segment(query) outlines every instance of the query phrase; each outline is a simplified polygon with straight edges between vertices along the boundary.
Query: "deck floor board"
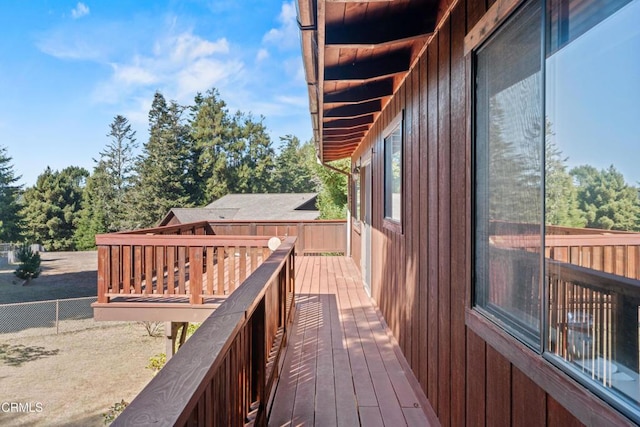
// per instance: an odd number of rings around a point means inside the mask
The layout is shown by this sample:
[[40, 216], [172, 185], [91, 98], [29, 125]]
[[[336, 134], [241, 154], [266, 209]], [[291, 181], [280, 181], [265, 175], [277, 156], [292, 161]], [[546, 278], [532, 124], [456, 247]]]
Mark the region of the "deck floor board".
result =
[[429, 426], [429, 421], [408, 378], [414, 374], [404, 370], [398, 358], [396, 345], [390, 338], [384, 322], [379, 316], [371, 300], [365, 293], [358, 270], [350, 257], [296, 257], [296, 315], [286, 351], [282, 373], [277, 388], [269, 422], [270, 426], [332, 425], [345, 426], [369, 425], [394, 426]]

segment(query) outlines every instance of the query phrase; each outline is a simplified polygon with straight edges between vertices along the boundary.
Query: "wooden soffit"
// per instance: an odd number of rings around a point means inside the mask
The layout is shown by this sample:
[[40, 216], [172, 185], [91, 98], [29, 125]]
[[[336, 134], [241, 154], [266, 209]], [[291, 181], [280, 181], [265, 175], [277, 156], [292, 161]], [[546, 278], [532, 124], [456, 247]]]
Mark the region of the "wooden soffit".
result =
[[435, 28], [438, 10], [438, 0], [390, 0], [386, 1], [316, 0], [298, 0], [298, 21], [302, 35], [302, 45], [305, 74], [309, 89], [309, 100], [315, 139], [319, 157], [324, 162], [349, 157], [364, 138], [417, 59], [425, 44]]

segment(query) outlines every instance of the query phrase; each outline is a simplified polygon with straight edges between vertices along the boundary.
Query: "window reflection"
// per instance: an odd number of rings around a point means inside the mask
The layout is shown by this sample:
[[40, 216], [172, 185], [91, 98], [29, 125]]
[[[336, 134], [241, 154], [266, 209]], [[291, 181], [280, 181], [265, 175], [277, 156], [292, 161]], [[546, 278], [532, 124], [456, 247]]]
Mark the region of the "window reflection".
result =
[[547, 273], [549, 292], [549, 328], [548, 347], [552, 353], [565, 360], [582, 379], [595, 385], [607, 393], [631, 404], [637, 415], [640, 401], [639, 313], [640, 299], [640, 170], [637, 163], [640, 158], [640, 28], [640, 0], [624, 1], [553, 0], [550, 7], [546, 67], [546, 123], [545, 206]]

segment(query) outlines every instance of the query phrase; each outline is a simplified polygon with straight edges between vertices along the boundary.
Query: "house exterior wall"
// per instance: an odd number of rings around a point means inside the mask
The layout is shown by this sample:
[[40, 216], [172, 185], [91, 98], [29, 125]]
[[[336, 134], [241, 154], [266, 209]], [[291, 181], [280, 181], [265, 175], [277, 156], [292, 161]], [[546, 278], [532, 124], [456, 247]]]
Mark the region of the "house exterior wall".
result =
[[[443, 19], [424, 53], [352, 158], [355, 165], [370, 153], [373, 176], [372, 191], [372, 294], [442, 425], [464, 426], [532, 425], [631, 424], [628, 420], [549, 364], [540, 356], [481, 319], [470, 308], [471, 270], [471, 212], [470, 61], [464, 54], [464, 37], [491, 5], [479, 0], [460, 0]], [[404, 111], [403, 170], [403, 212], [401, 233], [384, 225], [384, 129]], [[352, 228], [354, 246], [359, 244], [359, 232]]]

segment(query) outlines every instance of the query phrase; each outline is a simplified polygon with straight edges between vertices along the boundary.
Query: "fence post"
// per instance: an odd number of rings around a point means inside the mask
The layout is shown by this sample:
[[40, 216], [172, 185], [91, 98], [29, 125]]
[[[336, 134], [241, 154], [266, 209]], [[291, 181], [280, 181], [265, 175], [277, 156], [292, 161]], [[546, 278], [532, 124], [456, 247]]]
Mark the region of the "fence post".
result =
[[60, 333], [59, 332], [59, 301], [60, 300], [56, 299], [56, 334]]

